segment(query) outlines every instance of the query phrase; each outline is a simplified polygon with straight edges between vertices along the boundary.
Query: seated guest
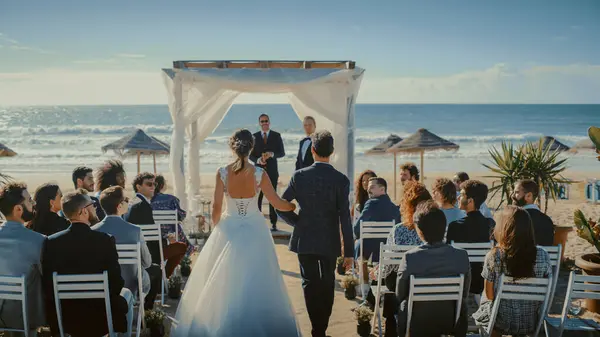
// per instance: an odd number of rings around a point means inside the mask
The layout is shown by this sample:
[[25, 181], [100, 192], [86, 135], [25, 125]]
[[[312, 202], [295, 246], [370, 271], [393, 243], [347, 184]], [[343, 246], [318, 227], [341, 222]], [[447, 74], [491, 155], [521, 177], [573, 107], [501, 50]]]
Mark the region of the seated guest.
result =
[[[100, 202], [106, 213], [106, 218], [96, 225], [92, 227], [93, 230], [111, 235], [115, 240], [117, 244], [135, 244], [140, 243], [141, 250], [142, 282], [142, 291], [146, 294], [144, 306], [146, 310], [152, 309], [157, 294], [160, 289], [162, 273], [159, 265], [152, 264], [152, 258], [146, 244], [140, 228], [123, 220], [121, 216], [127, 212], [128, 206], [128, 200], [124, 195], [124, 191], [122, 187], [118, 186], [113, 186], [106, 189], [101, 193]], [[125, 283], [125, 288], [129, 289], [135, 296], [138, 292], [138, 278], [137, 267], [133, 265], [121, 265], [121, 274]]]
[[[33, 201], [27, 190], [26, 185], [21, 183], [8, 183], [0, 188], [0, 211], [7, 221], [0, 226], [0, 275], [18, 277], [25, 275], [27, 292], [27, 313], [30, 336], [34, 336], [37, 328], [45, 324], [44, 306], [41, 279], [41, 261], [43, 246], [46, 239], [43, 235], [30, 230], [24, 227], [25, 222], [32, 220], [33, 216]], [[0, 328], [23, 329], [22, 305], [20, 301], [6, 300], [0, 299]], [[5, 336], [22, 336], [21, 333], [5, 332]]]
[[[494, 234], [498, 244], [486, 255], [482, 275], [485, 280], [484, 291], [480, 307], [473, 316], [478, 325], [483, 325], [487, 329], [501, 274], [518, 279], [534, 277], [539, 278], [550, 278], [552, 271], [549, 255], [543, 248], [536, 247], [533, 227], [528, 212], [519, 207], [508, 205], [501, 213]], [[503, 299], [499, 307], [491, 336], [511, 335], [516, 336], [533, 334], [539, 321], [540, 308], [543, 302], [525, 301], [516, 301]]]
[[[418, 204], [424, 201], [431, 200], [431, 196], [424, 184], [414, 181], [408, 181], [404, 186], [403, 194], [400, 208], [403, 222], [394, 226], [389, 235], [386, 241], [386, 245], [410, 245], [417, 246], [423, 243], [416, 230], [413, 217]], [[394, 316], [398, 307], [396, 303], [396, 296], [386, 296], [384, 299], [384, 309], [382, 313], [386, 320], [386, 336], [395, 336], [396, 332], [396, 324]], [[385, 285], [390, 291], [395, 291], [396, 287], [396, 278], [398, 265], [389, 266], [387, 264], [382, 271], [382, 278], [385, 279]]]
[[[94, 191], [94, 182], [93, 171], [90, 167], [81, 167], [75, 168], [72, 174], [72, 179], [75, 189], [83, 189], [90, 193]], [[94, 207], [96, 211], [98, 219], [104, 219], [105, 214], [99, 202], [99, 200], [96, 196], [90, 195], [90, 197], [94, 203]]]
[[418, 182], [420, 179], [420, 175], [419, 170], [415, 164], [413, 163], [408, 162], [400, 166], [400, 179], [402, 186], [405, 186], [407, 182]]
[[[400, 304], [398, 319], [398, 330], [399, 336], [405, 336], [407, 327], [411, 336], [438, 336], [442, 335], [465, 336], [467, 331], [467, 310], [466, 301], [471, 277], [470, 266], [467, 252], [461, 249], [457, 249], [443, 242], [446, 225], [445, 215], [433, 201], [425, 201], [418, 205], [414, 217], [417, 231], [424, 244], [405, 253], [398, 270], [396, 293], [397, 299]], [[413, 306], [410, 327], [407, 326], [408, 301], [410, 285], [410, 277], [425, 278], [455, 277], [462, 274], [465, 278], [461, 311], [458, 322], [455, 321], [456, 315], [456, 301], [416, 302]], [[433, 319], [435, 324], [431, 324]]]
[[462, 210], [456, 207], [457, 197], [457, 192], [455, 184], [451, 180], [444, 178], [437, 178], [432, 185], [432, 195], [439, 207], [445, 214], [447, 226], [452, 222], [466, 217], [466, 213]]
[[[133, 187], [137, 197], [138, 201], [132, 205], [128, 213], [126, 214], [125, 219], [129, 223], [141, 225], [155, 223], [153, 217], [152, 208], [150, 200], [154, 194], [155, 184], [155, 175], [145, 172], [137, 175], [133, 182]], [[174, 234], [169, 234], [169, 245], [163, 238], [163, 257], [166, 261], [166, 265], [165, 270], [167, 278], [170, 277], [177, 266], [185, 255], [187, 248], [187, 244], [175, 241]], [[147, 244], [151, 254], [153, 263], [160, 264], [160, 250], [158, 242], [148, 242]]]
[[[479, 210], [482, 203], [486, 200], [488, 193], [488, 188], [484, 183], [474, 180], [469, 180], [462, 184], [459, 199], [460, 209], [465, 211], [467, 215], [463, 218], [449, 224], [447, 233], [446, 242], [450, 244], [454, 241], [456, 243], [477, 243], [490, 242], [495, 223], [492, 219], [484, 217]], [[480, 295], [483, 290], [483, 279], [480, 274], [484, 264], [478, 262], [471, 263], [472, 276], [470, 290], [472, 294]]]
[[[396, 223], [400, 223], [400, 214], [398, 206], [393, 203], [387, 194], [387, 182], [382, 178], [373, 177], [369, 179], [368, 188], [368, 194], [370, 199], [366, 202], [362, 211], [353, 228], [355, 237], [355, 260], [359, 259], [358, 255], [360, 250], [360, 225], [361, 221], [375, 221], [380, 222], [393, 220]], [[370, 291], [369, 276], [367, 262], [370, 257], [373, 263], [379, 262], [379, 252], [381, 243], [385, 243], [386, 239], [364, 239], [362, 250], [362, 264], [358, 267], [362, 268], [363, 278], [361, 286], [364, 296]]]
[[[465, 172], [459, 172], [454, 176], [453, 181], [456, 187], [457, 193], [457, 197], [460, 192], [461, 186], [466, 181], [470, 180], [469, 175]], [[484, 215], [487, 218], [493, 219], [493, 216], [491, 210], [489, 209], [484, 201], [481, 206], [479, 210], [483, 216]]]
[[[156, 175], [155, 180], [155, 186], [154, 195], [151, 200], [152, 210], [176, 210], [178, 215], [178, 221], [183, 221], [186, 217], [186, 211], [181, 208], [179, 199], [173, 195], [164, 193], [162, 193], [166, 188], [166, 181], [163, 175]], [[177, 226], [178, 237], [176, 239], [177, 241], [186, 243], [188, 247], [186, 254], [189, 255], [193, 252], [195, 247], [189, 241], [185, 235], [185, 231], [179, 222]], [[175, 227], [171, 225], [161, 225], [161, 231], [164, 238], [168, 237], [168, 234], [175, 232]]]
[[[118, 160], [108, 160], [103, 166], [98, 169], [97, 183], [95, 185], [95, 189], [96, 193], [94, 197], [99, 198], [102, 191], [107, 188], [113, 186], [120, 186], [125, 188], [125, 171], [122, 162]], [[102, 217], [98, 216], [99, 220], [102, 220], [104, 216], [104, 212], [101, 212]]]
[[535, 203], [539, 196], [539, 186], [533, 180], [525, 179], [517, 182], [514, 187], [514, 191], [512, 197], [515, 205], [522, 207], [528, 212], [531, 218], [534, 230], [536, 244], [543, 246], [550, 246], [554, 245], [554, 225], [552, 219], [548, 216], [540, 211], [539, 207]]
[[58, 213], [62, 210], [61, 203], [62, 193], [58, 185], [50, 183], [40, 185], [37, 189], [34, 196], [35, 206], [34, 217], [30, 224], [30, 228], [39, 233], [48, 236], [67, 229], [70, 225], [69, 221], [63, 217], [59, 216]]
[[[97, 222], [97, 217], [91, 198], [80, 190], [63, 195], [62, 206], [64, 214], [72, 223], [68, 229], [50, 236], [47, 241], [44, 251], [42, 264], [43, 286], [45, 296], [47, 319], [53, 336], [59, 335], [53, 289], [53, 273], [64, 274], [98, 274], [108, 271], [109, 289], [114, 331], [119, 332], [130, 332], [133, 315], [133, 297], [131, 292], [125, 288], [121, 272], [114, 238], [109, 235], [91, 230], [91, 222]], [[90, 337], [103, 336], [108, 333], [105, 304], [103, 299], [61, 301], [64, 332], [74, 337]]]
[[377, 176], [374, 172], [370, 170], [366, 170], [360, 174], [358, 178], [355, 183], [355, 198], [354, 196], [355, 203], [351, 210], [352, 222], [355, 223], [360, 215], [365, 204], [369, 198], [367, 190], [368, 189], [369, 179]]

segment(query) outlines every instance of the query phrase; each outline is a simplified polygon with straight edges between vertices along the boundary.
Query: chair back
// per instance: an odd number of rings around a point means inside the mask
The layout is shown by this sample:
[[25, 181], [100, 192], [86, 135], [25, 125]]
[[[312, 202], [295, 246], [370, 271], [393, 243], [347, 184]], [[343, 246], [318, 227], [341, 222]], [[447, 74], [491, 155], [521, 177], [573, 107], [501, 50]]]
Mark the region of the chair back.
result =
[[113, 325], [110, 296], [109, 290], [108, 275], [107, 270], [100, 274], [84, 274], [60, 275], [55, 272], [53, 274], [53, 284], [55, 304], [59, 329], [61, 337], [65, 337], [65, 332], [63, 326], [62, 319], [61, 300], [104, 299], [107, 319], [108, 332], [110, 337], [115, 337]]
[[153, 210], [153, 218], [155, 223], [166, 226], [173, 226], [175, 230], [175, 236], [178, 241], [178, 217], [177, 210]]
[[549, 254], [550, 261], [552, 268], [553, 279], [549, 303], [547, 310], [549, 312], [555, 293], [560, 271], [561, 258], [562, 254], [562, 247], [560, 244], [556, 246], [540, 246]]
[[536, 325], [535, 331], [533, 335], [535, 337], [539, 334], [549, 302], [552, 285], [552, 278], [529, 278], [516, 280], [503, 274], [500, 277], [498, 290], [494, 301], [490, 317], [487, 334], [491, 334], [499, 309], [500, 300], [523, 301], [531, 301], [542, 302], [542, 306], [539, 315], [539, 321]]
[[487, 254], [493, 246], [493, 241], [486, 242], [472, 243], [457, 243], [453, 241], [450, 243], [453, 247], [462, 249], [466, 250], [469, 258], [469, 262], [473, 263], [476, 262], [483, 263]]
[[166, 265], [164, 259], [162, 239], [161, 226], [159, 222], [154, 224], [146, 224], [138, 225], [141, 229], [143, 237], [146, 242], [158, 242], [160, 258], [160, 265], [162, 273], [161, 290], [161, 305], [164, 305], [165, 288], [167, 284], [167, 281], [165, 269]]
[[27, 310], [27, 293], [26, 289], [25, 274], [19, 277], [7, 276], [0, 276], [0, 300], [7, 300], [20, 301], [22, 308], [23, 326], [23, 330], [18, 329], [4, 328], [0, 327], [0, 331], [4, 331], [23, 332], [26, 337], [29, 337], [29, 328]]
[[118, 261], [121, 266], [127, 265], [131, 265], [135, 266], [137, 275], [138, 287], [139, 310], [137, 328], [136, 333], [138, 337], [141, 333], [141, 328], [144, 316], [143, 303], [144, 305], [143, 280], [143, 274], [141, 262], [141, 245], [139, 242], [135, 244], [117, 244], [116, 246], [118, 254]]
[[411, 321], [414, 302], [421, 302], [425, 301], [429, 302], [438, 301], [456, 301], [456, 311], [455, 322], [457, 322], [460, 316], [464, 287], [464, 275], [462, 273], [457, 277], [427, 278], [417, 278], [412, 275], [410, 277], [410, 286], [408, 302], [408, 307], [406, 331], [406, 336], [408, 337], [410, 332], [410, 323]]

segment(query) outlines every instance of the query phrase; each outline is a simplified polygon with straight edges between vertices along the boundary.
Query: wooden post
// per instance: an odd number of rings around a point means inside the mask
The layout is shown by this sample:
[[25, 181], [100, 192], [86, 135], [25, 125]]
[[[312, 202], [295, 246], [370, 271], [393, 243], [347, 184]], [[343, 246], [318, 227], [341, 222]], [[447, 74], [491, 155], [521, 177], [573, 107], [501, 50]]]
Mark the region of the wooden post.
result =
[[425, 176], [424, 175], [424, 152], [422, 149], [421, 154], [421, 176], [420, 174], [421, 179], [421, 183], [424, 183]]
[[393, 171], [393, 180], [394, 186], [393, 191], [394, 201], [396, 200], [397, 196], [397, 154], [398, 153], [394, 152], [394, 157], [393, 162], [394, 166]]
[[138, 150], [137, 155], [137, 172], [139, 175], [140, 171], [140, 158], [141, 154]]
[[158, 173], [157, 172], [156, 165], [156, 153], [153, 153], [153, 158], [154, 174]]

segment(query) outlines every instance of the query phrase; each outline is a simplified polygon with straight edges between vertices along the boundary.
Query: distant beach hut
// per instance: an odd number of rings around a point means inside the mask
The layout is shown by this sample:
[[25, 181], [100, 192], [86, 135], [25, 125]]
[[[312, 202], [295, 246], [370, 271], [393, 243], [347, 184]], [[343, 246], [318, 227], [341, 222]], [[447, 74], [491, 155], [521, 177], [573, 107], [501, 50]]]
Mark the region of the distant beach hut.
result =
[[18, 154], [15, 152], [11, 149], [1, 143], [0, 144], [0, 157], [10, 157], [15, 156]]
[[551, 151], [555, 151], [564, 152], [571, 151], [571, 148], [555, 139], [554, 137], [546, 136], [541, 139], [542, 141], [542, 145], [543, 149], [548, 149]]
[[102, 151], [105, 152], [112, 150], [119, 155], [123, 157], [133, 155], [137, 156], [137, 170], [140, 174], [140, 158], [142, 154], [151, 154], [153, 157], [154, 171], [156, 174], [156, 155], [166, 155], [170, 153], [170, 148], [168, 144], [154, 137], [147, 135], [142, 129], [137, 129], [132, 133], [116, 141], [102, 147]]
[[[365, 155], [384, 155], [388, 153], [387, 150], [396, 144], [403, 140], [402, 138], [394, 134], [389, 135], [383, 142], [375, 146], [369, 150], [365, 152]], [[393, 189], [394, 193], [394, 199], [396, 199], [396, 193], [397, 171], [397, 153], [393, 154], [394, 161], [393, 159], [394, 168], [393, 173], [394, 171], [394, 177], [393, 181], [394, 181]]]
[[438, 136], [423, 128], [421, 128], [414, 134], [404, 139], [387, 150], [387, 152], [396, 153], [402, 152], [405, 153], [420, 153], [421, 164], [420, 168], [421, 178], [421, 183], [424, 179], [424, 154], [426, 151], [445, 150], [458, 150], [460, 146]]

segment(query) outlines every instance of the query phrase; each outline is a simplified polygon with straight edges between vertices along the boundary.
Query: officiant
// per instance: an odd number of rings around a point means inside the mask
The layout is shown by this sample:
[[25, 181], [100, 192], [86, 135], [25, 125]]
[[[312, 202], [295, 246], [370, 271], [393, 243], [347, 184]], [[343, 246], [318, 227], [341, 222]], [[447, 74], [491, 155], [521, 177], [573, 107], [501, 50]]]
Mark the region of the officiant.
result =
[[[280, 133], [274, 131], [270, 129], [270, 120], [269, 116], [265, 114], [260, 114], [259, 120], [261, 131], [254, 134], [255, 145], [249, 157], [251, 161], [255, 163], [255, 165], [265, 169], [276, 192], [279, 175], [277, 159], [285, 156], [284, 145]], [[278, 217], [273, 206], [269, 203], [269, 216], [272, 226], [271, 231], [277, 231], [276, 225]], [[262, 212], [262, 206], [263, 194], [261, 190], [258, 200], [258, 207]]]

